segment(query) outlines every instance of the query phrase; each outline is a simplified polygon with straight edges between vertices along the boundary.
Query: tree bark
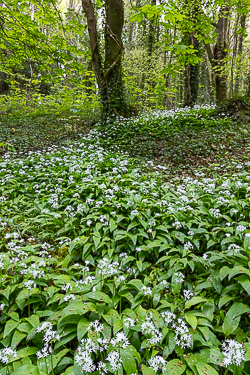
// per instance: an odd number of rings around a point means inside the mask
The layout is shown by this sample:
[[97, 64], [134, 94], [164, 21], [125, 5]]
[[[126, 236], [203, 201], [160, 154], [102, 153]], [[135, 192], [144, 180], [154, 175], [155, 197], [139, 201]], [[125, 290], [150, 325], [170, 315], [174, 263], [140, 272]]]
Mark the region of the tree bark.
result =
[[82, 6], [87, 18], [87, 20], [93, 66], [101, 98], [102, 106], [103, 122], [105, 122], [116, 116], [128, 116], [128, 109], [126, 101], [124, 87], [122, 77], [122, 68], [121, 61], [123, 52], [122, 33], [124, 22], [124, 15], [123, 0], [106, 0], [105, 5], [105, 60], [103, 63], [101, 56], [98, 38], [97, 22], [93, 5], [92, 0], [82, 0]]
[[[155, 37], [155, 29], [152, 23], [150, 22], [149, 26], [148, 39], [148, 54], [149, 58], [151, 58], [153, 53], [153, 49]], [[151, 0], [151, 6], [155, 6], [156, 4], [156, 0]]]
[[[192, 106], [197, 103], [198, 95], [199, 84], [199, 80], [200, 64], [199, 63], [194, 65], [193, 65], [189, 63], [186, 67], [185, 82], [185, 105], [188, 106]], [[199, 51], [200, 47], [200, 43], [194, 35], [194, 31], [188, 36], [189, 44], [189, 45], [193, 45], [194, 49]]]
[[104, 79], [102, 61], [99, 47], [98, 38], [97, 25], [95, 13], [93, 5], [91, 0], [82, 0], [82, 6], [87, 18], [88, 30], [90, 42], [90, 46], [93, 66], [96, 77], [99, 90], [103, 88], [104, 83]]
[[230, 7], [228, 6], [222, 6], [219, 12], [219, 17], [217, 27], [217, 40], [213, 50], [213, 52], [209, 43], [205, 45], [208, 57], [213, 68], [215, 76], [216, 100], [217, 103], [219, 103], [226, 99], [227, 99], [227, 75], [225, 72], [225, 59], [228, 55], [227, 46], [228, 19]]
[[244, 39], [243, 32], [245, 31], [246, 27], [246, 16], [244, 13], [241, 17], [240, 21], [241, 33], [239, 36], [238, 51], [237, 56], [238, 54], [238, 59], [236, 67], [237, 69], [236, 75], [235, 88], [234, 90], [236, 94], [239, 94], [240, 84], [240, 69], [242, 57], [243, 47], [243, 43]]
[[126, 117], [128, 114], [128, 109], [125, 96], [124, 86], [122, 78], [122, 55], [124, 51], [122, 40], [122, 33], [124, 22], [124, 6], [122, 0], [106, 0], [106, 13], [105, 36], [105, 51], [104, 74], [105, 87], [103, 91], [104, 107], [104, 112], [106, 117], [109, 118], [115, 115], [116, 116], [121, 115]]

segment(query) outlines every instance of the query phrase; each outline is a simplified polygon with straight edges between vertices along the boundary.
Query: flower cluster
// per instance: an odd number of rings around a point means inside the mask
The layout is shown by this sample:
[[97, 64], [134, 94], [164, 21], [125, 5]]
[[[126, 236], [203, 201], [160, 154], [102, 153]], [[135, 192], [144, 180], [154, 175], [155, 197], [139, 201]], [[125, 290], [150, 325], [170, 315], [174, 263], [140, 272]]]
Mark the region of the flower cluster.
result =
[[235, 365], [240, 366], [242, 361], [245, 361], [245, 351], [242, 344], [231, 339], [227, 339], [222, 345], [223, 351], [222, 349], [222, 353], [224, 356], [223, 362], [226, 367], [230, 365]]
[[56, 342], [56, 341], [60, 341], [60, 336], [57, 332], [53, 330], [53, 324], [49, 322], [45, 322], [35, 330], [39, 333], [42, 332], [44, 333], [43, 342], [44, 340], [44, 347], [36, 353], [39, 359], [48, 357], [53, 351], [53, 349], [52, 344]]

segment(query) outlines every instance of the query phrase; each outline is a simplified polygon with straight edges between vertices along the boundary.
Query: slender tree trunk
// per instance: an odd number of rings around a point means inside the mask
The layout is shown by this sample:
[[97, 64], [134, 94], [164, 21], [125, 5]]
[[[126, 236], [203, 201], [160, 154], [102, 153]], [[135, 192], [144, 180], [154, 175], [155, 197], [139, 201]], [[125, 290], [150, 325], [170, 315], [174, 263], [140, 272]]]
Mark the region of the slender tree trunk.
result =
[[[193, 65], [189, 63], [186, 67], [185, 82], [185, 105], [188, 106], [192, 106], [197, 103], [198, 95], [199, 84], [199, 80], [200, 64], [199, 63], [194, 65]], [[199, 51], [200, 47], [200, 43], [194, 35], [194, 31], [188, 36], [189, 45], [193, 45], [194, 49]]]
[[[204, 60], [205, 60], [206, 80], [207, 85], [208, 89], [208, 92], [210, 104], [213, 103], [214, 103], [214, 98], [215, 100], [214, 93], [213, 76], [213, 70], [210, 69], [209, 61], [208, 60], [206, 56], [205, 56]], [[211, 72], [211, 78], [210, 75], [210, 70]]]
[[[250, 67], [248, 73], [247, 77], [247, 81], [246, 94], [249, 98], [250, 96]], [[249, 67], [250, 65], [250, 57], [249, 59]]]
[[237, 69], [236, 74], [235, 89], [235, 93], [238, 94], [239, 94], [240, 84], [240, 70], [241, 62], [242, 58], [243, 46], [244, 37], [242, 33], [246, 30], [246, 16], [244, 13], [241, 17], [240, 24], [242, 30], [241, 31], [243, 32], [239, 35], [238, 52], [238, 59], [236, 67]]
[[[149, 26], [148, 37], [148, 53], [149, 59], [152, 56], [154, 43], [155, 39], [155, 29], [151, 22], [150, 22]], [[156, 0], [151, 0], [151, 6], [157, 5], [156, 4]]]
[[230, 90], [230, 97], [233, 97], [234, 93], [234, 75], [235, 59], [237, 54], [238, 44], [238, 37], [237, 32], [239, 20], [239, 16], [237, 16], [237, 19], [234, 32], [233, 45], [233, 51], [231, 65], [231, 69]]

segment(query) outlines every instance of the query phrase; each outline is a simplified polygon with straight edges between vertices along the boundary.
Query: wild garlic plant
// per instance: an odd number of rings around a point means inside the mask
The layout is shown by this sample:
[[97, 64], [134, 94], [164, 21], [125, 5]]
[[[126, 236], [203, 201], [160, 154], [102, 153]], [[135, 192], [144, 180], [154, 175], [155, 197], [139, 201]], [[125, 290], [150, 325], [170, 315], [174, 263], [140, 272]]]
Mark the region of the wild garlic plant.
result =
[[95, 130], [74, 144], [61, 147], [54, 146], [44, 151], [33, 151], [15, 158], [6, 153], [0, 162], [0, 250], [0, 354], [0, 374], [7, 374], [23, 368], [25, 373], [84, 374], [174, 374], [177, 368], [180, 374], [248, 374], [250, 354], [249, 325], [249, 279], [250, 233], [249, 218], [250, 178], [249, 163], [242, 163], [238, 173], [233, 176], [208, 178], [197, 172], [197, 176], [166, 180], [164, 166], [153, 162], [138, 161], [119, 151], [117, 147], [106, 149], [102, 139]]

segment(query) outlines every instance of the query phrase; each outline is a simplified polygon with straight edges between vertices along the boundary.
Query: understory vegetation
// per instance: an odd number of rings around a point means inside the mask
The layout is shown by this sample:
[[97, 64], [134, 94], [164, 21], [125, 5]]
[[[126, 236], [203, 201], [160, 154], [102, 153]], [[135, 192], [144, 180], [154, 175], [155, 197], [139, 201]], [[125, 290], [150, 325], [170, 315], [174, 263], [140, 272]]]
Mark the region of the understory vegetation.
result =
[[100, 124], [98, 110], [86, 116], [75, 107], [71, 114], [56, 112], [42, 117], [38, 112], [9, 112], [3, 107], [0, 128], [1, 139], [0, 180], [0, 375], [41, 375], [50, 374], [77, 375], [84, 374], [203, 375], [250, 374], [250, 266], [250, 209], [249, 112], [227, 102], [223, 108], [207, 106], [146, 113], [131, 119], [120, 118], [104, 127]]

